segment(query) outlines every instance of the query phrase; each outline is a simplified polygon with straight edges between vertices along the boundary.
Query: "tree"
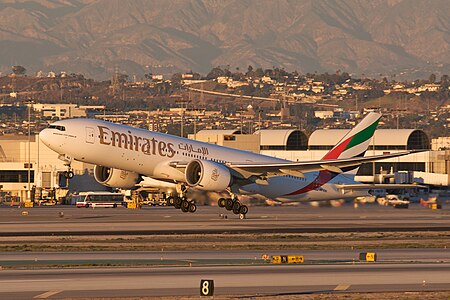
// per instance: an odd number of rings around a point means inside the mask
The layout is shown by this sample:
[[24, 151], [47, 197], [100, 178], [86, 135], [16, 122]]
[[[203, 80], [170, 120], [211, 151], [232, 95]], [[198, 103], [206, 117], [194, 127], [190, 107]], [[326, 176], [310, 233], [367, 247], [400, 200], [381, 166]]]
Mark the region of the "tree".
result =
[[341, 77], [341, 79], [343, 82], [349, 79], [351, 79], [351, 77], [349, 73], [347, 72], [342, 72]]
[[435, 83], [436, 79], [436, 76], [433, 72], [429, 77], [429, 82], [431, 83]]
[[258, 67], [254, 73], [254, 75], [256, 78], [260, 78], [264, 76], [264, 72], [262, 68], [260, 66], [259, 69]]
[[226, 72], [219, 67], [215, 67], [207, 74], [206, 79], [210, 80], [211, 79], [216, 79], [218, 77], [225, 76], [226, 74]]
[[200, 80], [202, 78], [201, 74], [196, 72], [192, 72], [193, 78], [191, 79], [196, 80]]
[[129, 77], [128, 75], [124, 74], [118, 74], [117, 79], [118, 82], [122, 84], [126, 82], [127, 82], [127, 81]]
[[443, 88], [444, 86], [444, 88], [449, 86], [450, 82], [450, 80], [449, 75], [445, 74], [441, 76], [440, 83]]
[[12, 68], [12, 72], [16, 75], [24, 75], [26, 72], [26, 68], [22, 67], [24, 66], [16, 65], [18, 66], [13, 66]]
[[178, 72], [179, 73], [174, 73], [171, 78], [172, 83], [173, 82], [177, 82], [177, 83], [181, 82], [182, 76], [182, 74]]

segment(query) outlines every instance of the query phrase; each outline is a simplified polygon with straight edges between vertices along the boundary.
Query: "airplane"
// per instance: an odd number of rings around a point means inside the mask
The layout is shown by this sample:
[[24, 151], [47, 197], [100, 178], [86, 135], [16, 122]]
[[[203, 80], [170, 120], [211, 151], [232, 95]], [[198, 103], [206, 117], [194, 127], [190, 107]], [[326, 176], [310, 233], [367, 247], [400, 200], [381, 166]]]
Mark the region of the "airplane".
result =
[[[79, 118], [56, 121], [40, 132], [40, 138], [46, 146], [60, 154], [60, 158], [66, 161], [69, 169], [67, 177], [74, 177], [69, 163], [74, 160], [94, 164], [95, 179], [101, 184], [112, 187], [126, 189], [133, 188], [147, 177], [165, 184], [172, 184], [176, 186], [176, 194], [168, 198], [168, 203], [185, 212], [196, 212], [195, 199], [188, 199], [186, 192], [190, 189], [213, 192], [227, 192], [230, 198], [220, 198], [217, 204], [244, 218], [248, 211], [248, 207], [239, 203], [238, 194], [258, 194], [277, 201], [288, 202], [329, 200], [346, 197], [344, 192], [336, 185], [359, 184], [348, 177], [340, 175], [365, 163], [410, 154], [411, 150], [399, 153], [363, 157], [381, 117], [379, 113], [371, 112], [333, 147], [321, 160], [295, 162], [250, 152], [197, 141], [162, 133], [94, 119]], [[350, 197], [367, 196], [367, 190], [355, 190]]]

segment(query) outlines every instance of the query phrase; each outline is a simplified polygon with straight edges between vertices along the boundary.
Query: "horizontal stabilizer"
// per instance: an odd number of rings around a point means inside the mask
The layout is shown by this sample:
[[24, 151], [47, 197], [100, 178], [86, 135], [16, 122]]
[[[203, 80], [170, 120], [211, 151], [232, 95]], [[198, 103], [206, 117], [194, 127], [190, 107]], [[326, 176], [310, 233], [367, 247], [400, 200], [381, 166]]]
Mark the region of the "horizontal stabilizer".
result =
[[287, 170], [292, 171], [297, 171], [302, 173], [307, 172], [326, 170], [338, 173], [342, 173], [342, 168], [358, 166], [364, 163], [372, 162], [402, 156], [417, 152], [418, 151], [406, 151], [404, 152], [364, 157], [355, 157], [340, 159], [327, 160], [325, 164], [323, 160], [306, 161], [300, 162], [291, 162], [269, 163], [258, 162], [232, 163], [227, 163], [226, 166], [239, 172], [239, 170], [244, 171], [250, 174], [260, 175], [265, 174], [286, 174]]

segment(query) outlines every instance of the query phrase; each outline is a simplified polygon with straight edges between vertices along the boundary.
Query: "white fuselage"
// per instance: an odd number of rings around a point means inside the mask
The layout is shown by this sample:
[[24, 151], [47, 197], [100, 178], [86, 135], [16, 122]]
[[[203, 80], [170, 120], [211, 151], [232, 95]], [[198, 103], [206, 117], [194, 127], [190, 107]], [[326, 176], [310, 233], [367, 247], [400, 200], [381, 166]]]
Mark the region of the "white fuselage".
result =
[[[43, 142], [51, 149], [79, 161], [133, 172], [156, 179], [184, 182], [186, 177], [183, 172], [171, 166], [173, 162], [188, 162], [195, 159], [212, 161], [219, 163], [242, 163], [253, 162], [266, 163], [287, 162], [285, 160], [240, 150], [215, 145], [170, 135], [103, 121], [91, 119], [72, 119], [55, 122], [51, 125], [61, 125], [65, 130], [49, 128], [43, 130], [40, 135]], [[334, 184], [345, 184], [357, 183], [350, 178], [325, 171], [305, 173], [305, 178], [296, 177], [289, 175], [270, 177], [266, 186], [254, 183], [240, 186], [240, 192], [250, 194], [260, 194], [269, 198], [285, 202], [328, 200], [344, 198], [350, 198], [367, 195], [367, 191], [355, 191], [343, 194]]]

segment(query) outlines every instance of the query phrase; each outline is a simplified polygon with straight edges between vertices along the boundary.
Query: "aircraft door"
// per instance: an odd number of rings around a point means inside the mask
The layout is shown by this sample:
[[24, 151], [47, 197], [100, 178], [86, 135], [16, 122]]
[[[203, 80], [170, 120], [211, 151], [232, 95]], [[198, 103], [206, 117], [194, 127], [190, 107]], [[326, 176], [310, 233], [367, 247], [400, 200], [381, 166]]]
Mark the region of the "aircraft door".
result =
[[92, 144], [94, 143], [95, 139], [95, 132], [94, 128], [90, 127], [86, 127], [86, 142]]

